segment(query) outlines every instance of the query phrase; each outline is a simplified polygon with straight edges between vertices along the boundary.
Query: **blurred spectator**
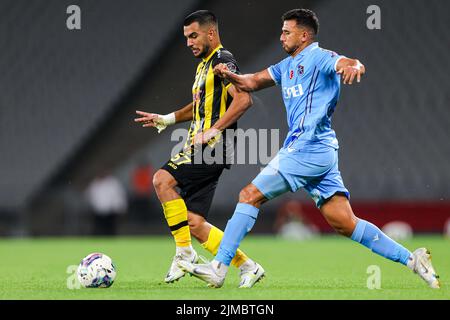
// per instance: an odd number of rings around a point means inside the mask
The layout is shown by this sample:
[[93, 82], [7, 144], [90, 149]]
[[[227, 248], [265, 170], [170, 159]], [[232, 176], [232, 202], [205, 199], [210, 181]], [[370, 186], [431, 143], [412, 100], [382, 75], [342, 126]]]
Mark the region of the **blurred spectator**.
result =
[[94, 215], [94, 234], [99, 235], [115, 235], [117, 232], [117, 220], [119, 215], [126, 213], [127, 207], [126, 191], [118, 179], [110, 174], [103, 174], [96, 177], [87, 188], [86, 193], [87, 198]]
[[388, 236], [393, 239], [397, 241], [407, 240], [413, 236], [413, 231], [411, 227], [408, 223], [401, 221], [393, 221], [386, 224], [382, 227], [382, 231]]
[[160, 205], [156, 198], [152, 181], [154, 173], [154, 167], [147, 161], [141, 161], [134, 169], [131, 173], [131, 184], [130, 207], [130, 212], [137, 220], [144, 221], [148, 220], [151, 216], [151, 211], [160, 210]]
[[313, 237], [318, 234], [318, 228], [314, 225], [308, 222], [305, 216], [304, 216], [301, 202], [297, 200], [288, 200], [278, 209], [274, 227], [276, 233], [280, 236], [287, 239], [300, 240], [308, 239]]
[[450, 218], [448, 219], [447, 220], [444, 227], [444, 236], [450, 238]]

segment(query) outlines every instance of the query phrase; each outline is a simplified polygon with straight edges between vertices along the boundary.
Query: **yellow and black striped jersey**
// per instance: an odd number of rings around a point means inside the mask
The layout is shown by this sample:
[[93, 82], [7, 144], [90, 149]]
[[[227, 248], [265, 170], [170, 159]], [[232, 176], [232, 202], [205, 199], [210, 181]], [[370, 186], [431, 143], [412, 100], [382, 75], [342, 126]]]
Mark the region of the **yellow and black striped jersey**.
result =
[[[190, 144], [194, 136], [198, 133], [206, 130], [213, 126], [216, 121], [222, 117], [232, 102], [232, 98], [227, 89], [232, 84], [225, 80], [213, 74], [213, 70], [216, 65], [220, 63], [226, 64], [229, 70], [238, 73], [239, 69], [237, 63], [232, 54], [221, 46], [219, 46], [207, 57], [202, 59], [197, 68], [194, 83], [192, 88], [193, 102], [193, 119], [190, 126], [188, 137], [186, 143], [186, 147]], [[238, 123], [234, 123], [227, 129], [236, 129]]]

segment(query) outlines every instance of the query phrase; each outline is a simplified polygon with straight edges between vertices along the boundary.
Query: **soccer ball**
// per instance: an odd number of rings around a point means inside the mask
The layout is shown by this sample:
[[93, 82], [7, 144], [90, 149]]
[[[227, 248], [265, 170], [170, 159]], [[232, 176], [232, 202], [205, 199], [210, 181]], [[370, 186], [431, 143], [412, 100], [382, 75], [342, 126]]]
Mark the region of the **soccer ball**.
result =
[[100, 253], [91, 253], [82, 260], [79, 265], [77, 271], [78, 280], [84, 287], [91, 288], [103, 287], [104, 288], [110, 287], [113, 283], [115, 279], [116, 275], [116, 268], [110, 257], [104, 254]]

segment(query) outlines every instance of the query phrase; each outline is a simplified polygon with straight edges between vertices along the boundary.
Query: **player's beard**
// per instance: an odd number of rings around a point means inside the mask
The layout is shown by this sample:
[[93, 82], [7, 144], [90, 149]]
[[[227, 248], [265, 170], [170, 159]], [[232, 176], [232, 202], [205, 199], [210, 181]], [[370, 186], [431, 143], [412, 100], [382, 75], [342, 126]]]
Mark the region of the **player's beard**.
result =
[[290, 47], [285, 43], [281, 43], [283, 48], [287, 54], [291, 55], [296, 52], [296, 51], [299, 47], [299, 45], [295, 45], [291, 47]]
[[197, 57], [197, 58], [201, 59], [206, 57], [206, 55], [209, 51], [210, 47], [209, 45], [205, 45], [202, 51]]
[[300, 47], [296, 46], [290, 47], [284, 46], [283, 47], [287, 54], [291, 55], [296, 52], [296, 50]]

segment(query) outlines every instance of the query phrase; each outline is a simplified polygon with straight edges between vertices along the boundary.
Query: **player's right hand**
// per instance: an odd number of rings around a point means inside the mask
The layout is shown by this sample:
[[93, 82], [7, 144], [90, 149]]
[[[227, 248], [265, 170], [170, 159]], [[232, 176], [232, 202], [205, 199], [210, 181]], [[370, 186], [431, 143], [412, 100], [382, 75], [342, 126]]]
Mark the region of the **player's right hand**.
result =
[[213, 72], [216, 75], [222, 78], [226, 78], [228, 73], [230, 73], [230, 72], [226, 64], [220, 63], [214, 67]]
[[138, 122], [143, 123], [143, 127], [156, 127], [158, 130], [158, 134], [162, 131], [168, 127], [166, 126], [172, 125], [176, 123], [176, 119], [175, 112], [169, 113], [171, 114], [163, 115], [157, 114], [140, 111], [136, 111], [137, 114], [143, 116], [139, 118], [135, 118], [135, 122]]
[[135, 118], [134, 121], [137, 122], [144, 124], [141, 126], [146, 127], [156, 127], [158, 124], [158, 119], [160, 116], [159, 114], [149, 113], [137, 110], [136, 113], [137, 114], [141, 116], [140, 118]]

